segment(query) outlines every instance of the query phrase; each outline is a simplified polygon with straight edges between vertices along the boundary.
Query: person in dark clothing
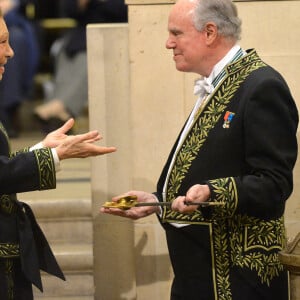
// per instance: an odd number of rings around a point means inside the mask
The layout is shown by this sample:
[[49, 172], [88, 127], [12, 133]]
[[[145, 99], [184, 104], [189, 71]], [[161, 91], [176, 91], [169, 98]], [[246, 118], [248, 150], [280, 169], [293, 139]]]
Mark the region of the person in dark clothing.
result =
[[[38, 190], [54, 189], [56, 185], [56, 173], [59, 169], [61, 160], [102, 155], [116, 151], [115, 147], [102, 147], [94, 143], [102, 138], [97, 131], [91, 131], [83, 134], [70, 136], [65, 134], [74, 126], [74, 120], [70, 119], [61, 127], [47, 135], [39, 144], [12, 153], [7, 132], [0, 121], [0, 283], [0, 300], [29, 300], [33, 299], [32, 283], [42, 291], [43, 289], [40, 273], [40, 269], [64, 280], [63, 274], [42, 231], [39, 226], [29, 205], [18, 200], [16, 193]], [[13, 57], [14, 53], [9, 43], [9, 33], [0, 9], [0, 80], [2, 79], [8, 60]]]
[[55, 71], [52, 89], [48, 90], [47, 101], [35, 108], [34, 113], [40, 122], [44, 131], [48, 132], [58, 127], [70, 117], [78, 117], [82, 112], [87, 103], [88, 98], [87, 93], [87, 64], [86, 25], [92, 23], [108, 23], [127, 22], [127, 7], [124, 3], [124, 0], [110, 0], [106, 1], [90, 0], [64, 0], [62, 3], [62, 12], [63, 16], [71, 17], [77, 21], [77, 26], [68, 31], [64, 36], [55, 43], [56, 47], [52, 49], [58, 49], [54, 55], [55, 61]]

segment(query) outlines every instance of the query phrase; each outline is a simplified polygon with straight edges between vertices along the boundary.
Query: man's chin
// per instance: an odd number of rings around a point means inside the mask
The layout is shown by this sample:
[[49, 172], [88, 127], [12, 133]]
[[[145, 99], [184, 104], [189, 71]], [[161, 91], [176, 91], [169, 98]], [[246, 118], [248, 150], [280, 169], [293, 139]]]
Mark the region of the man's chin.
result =
[[181, 65], [177, 65], [176, 63], [176, 69], [181, 72], [190, 72], [187, 68]]

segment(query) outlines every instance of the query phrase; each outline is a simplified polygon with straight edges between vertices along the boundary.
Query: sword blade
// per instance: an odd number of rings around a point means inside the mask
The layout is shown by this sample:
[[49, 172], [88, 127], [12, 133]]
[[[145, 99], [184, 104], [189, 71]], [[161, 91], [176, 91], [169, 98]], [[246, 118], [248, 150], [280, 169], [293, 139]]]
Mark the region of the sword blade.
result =
[[[140, 202], [135, 204], [134, 207], [151, 206], [171, 206], [172, 202], [168, 202], [170, 201], [166, 202]], [[224, 205], [224, 203], [222, 202], [189, 202], [185, 201], [184, 204], [188, 206], [195, 205], [205, 207], [209, 206], [213, 206]]]
[[141, 202], [137, 203], [133, 206], [135, 207], [150, 206], [171, 206], [172, 203], [170, 202]]

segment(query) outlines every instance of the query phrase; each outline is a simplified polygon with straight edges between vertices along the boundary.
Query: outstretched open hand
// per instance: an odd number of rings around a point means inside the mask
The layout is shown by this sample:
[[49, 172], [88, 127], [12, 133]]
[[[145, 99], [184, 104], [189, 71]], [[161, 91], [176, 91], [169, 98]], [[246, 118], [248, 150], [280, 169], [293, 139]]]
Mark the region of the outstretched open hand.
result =
[[70, 119], [64, 123], [65, 124], [56, 130], [51, 132], [46, 136], [42, 142], [44, 147], [48, 147], [53, 148], [57, 147], [63, 140], [67, 138], [67, 132], [74, 126], [75, 122], [73, 118]]
[[74, 123], [74, 119], [69, 119], [63, 126], [52, 132], [48, 134], [42, 142], [45, 147], [57, 148], [56, 149], [59, 159], [78, 158], [85, 158], [85, 157], [102, 155], [116, 151], [116, 147], [102, 147], [94, 144], [94, 142], [98, 141], [102, 138], [98, 131], [92, 131], [82, 134], [76, 135], [72, 135], [68, 136], [66, 133], [73, 127]]

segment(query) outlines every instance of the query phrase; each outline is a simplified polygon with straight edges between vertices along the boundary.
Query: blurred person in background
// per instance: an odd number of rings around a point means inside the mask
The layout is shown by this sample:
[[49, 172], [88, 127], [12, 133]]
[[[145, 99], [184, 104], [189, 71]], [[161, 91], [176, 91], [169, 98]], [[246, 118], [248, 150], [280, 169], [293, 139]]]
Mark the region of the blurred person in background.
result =
[[92, 0], [63, 0], [61, 7], [64, 16], [72, 18], [77, 21], [77, 25], [64, 34], [59, 40], [55, 42], [52, 48], [55, 60], [55, 67], [53, 83], [53, 88], [49, 90], [46, 96], [46, 102], [36, 107], [34, 111], [34, 114], [40, 122], [42, 131], [47, 133], [60, 127], [65, 121], [71, 117], [75, 118], [79, 116], [87, 105], [88, 98], [87, 65], [86, 24], [93, 23], [112, 23], [127, 22], [127, 7], [123, 0], [110, 0], [106, 1]]
[[10, 33], [10, 43], [16, 55], [14, 59], [9, 61], [6, 66], [6, 75], [0, 83], [0, 119], [6, 129], [9, 136], [14, 137], [18, 136], [18, 131], [19, 131], [17, 119], [18, 111], [22, 102], [29, 97], [32, 90], [33, 79], [38, 67], [39, 59], [39, 47], [38, 38], [33, 25], [21, 12], [21, 7], [29, 3], [29, 0], [0, 0], [0, 6], [6, 23]]

